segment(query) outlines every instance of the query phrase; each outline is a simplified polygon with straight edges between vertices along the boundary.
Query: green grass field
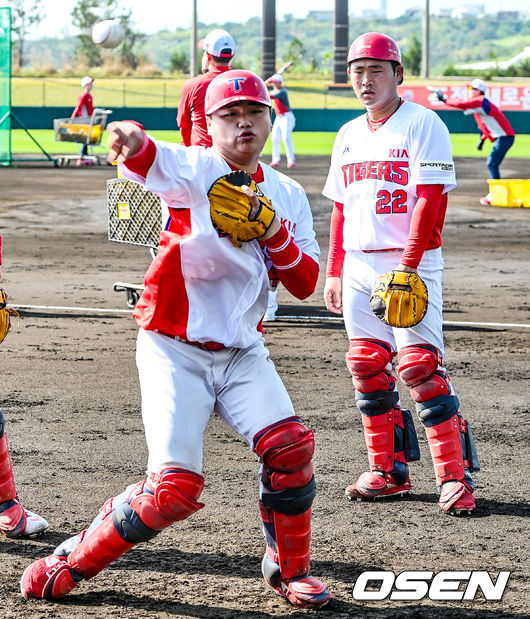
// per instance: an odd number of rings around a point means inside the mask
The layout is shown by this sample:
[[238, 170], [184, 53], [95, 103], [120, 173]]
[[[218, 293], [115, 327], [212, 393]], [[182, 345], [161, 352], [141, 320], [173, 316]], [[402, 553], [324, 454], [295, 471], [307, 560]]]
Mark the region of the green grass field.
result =
[[[335, 132], [298, 132], [294, 131], [293, 138], [295, 153], [301, 155], [330, 155], [335, 135]], [[489, 141], [482, 151], [477, 151], [478, 134], [451, 134], [454, 157], [475, 157], [484, 158], [489, 154], [491, 147]], [[49, 154], [77, 154], [81, 150], [81, 145], [65, 142], [55, 142], [53, 130], [32, 130], [31, 134]], [[12, 134], [12, 154], [35, 154], [41, 152], [37, 146], [22, 129], [13, 129]], [[516, 137], [514, 145], [508, 153], [507, 158], [530, 158], [530, 134], [521, 134]], [[179, 142], [180, 138], [179, 131], [155, 131], [151, 134], [158, 139]], [[104, 134], [101, 146], [94, 147], [93, 154], [104, 154], [106, 150], [106, 139]], [[271, 154], [270, 140], [266, 145], [264, 151], [265, 156]]]

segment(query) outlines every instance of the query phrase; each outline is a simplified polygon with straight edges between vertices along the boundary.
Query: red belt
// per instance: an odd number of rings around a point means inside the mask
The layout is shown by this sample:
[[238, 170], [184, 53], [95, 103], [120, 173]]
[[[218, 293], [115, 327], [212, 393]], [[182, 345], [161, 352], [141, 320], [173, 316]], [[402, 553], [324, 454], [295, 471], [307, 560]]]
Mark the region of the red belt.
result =
[[226, 348], [226, 346], [217, 342], [212, 341], [204, 342], [190, 341], [175, 335], [171, 335], [160, 332], [161, 334], [176, 340], [190, 345], [195, 346], [204, 350], [213, 351], [217, 351], [222, 350]]
[[384, 252], [395, 251], [403, 251], [402, 249], [394, 248], [390, 248], [388, 249], [384, 249], [364, 250], [360, 250], [364, 253]]

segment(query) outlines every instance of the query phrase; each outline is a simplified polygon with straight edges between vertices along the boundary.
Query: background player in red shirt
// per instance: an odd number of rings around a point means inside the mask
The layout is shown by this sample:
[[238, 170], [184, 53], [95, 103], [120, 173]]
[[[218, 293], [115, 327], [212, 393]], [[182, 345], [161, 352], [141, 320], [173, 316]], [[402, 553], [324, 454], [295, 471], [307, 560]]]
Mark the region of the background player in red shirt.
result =
[[204, 74], [191, 78], [184, 83], [182, 89], [178, 107], [177, 121], [182, 137], [182, 143], [186, 146], [194, 145], [211, 146], [212, 140], [207, 130], [206, 115], [204, 109], [205, 94], [209, 84], [219, 74], [228, 70], [236, 50], [235, 41], [227, 31], [217, 29], [210, 32], [199, 44], [203, 50], [202, 66]]
[[[91, 76], [86, 76], [81, 80], [81, 84], [83, 91], [78, 95], [77, 103], [71, 115], [72, 120], [78, 117], [89, 118], [91, 117], [94, 111], [93, 99], [91, 93], [94, 84], [94, 80]], [[90, 160], [84, 160], [88, 153], [88, 146], [85, 142], [82, 148], [81, 157], [76, 164], [81, 165], [93, 162]]]

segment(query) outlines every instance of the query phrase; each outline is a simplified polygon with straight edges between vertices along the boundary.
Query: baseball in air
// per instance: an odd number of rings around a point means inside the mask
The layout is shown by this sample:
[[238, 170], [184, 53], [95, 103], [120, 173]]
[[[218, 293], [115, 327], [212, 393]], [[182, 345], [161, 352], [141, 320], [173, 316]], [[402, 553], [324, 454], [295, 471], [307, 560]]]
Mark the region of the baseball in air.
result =
[[123, 34], [123, 29], [119, 21], [113, 20], [105, 20], [96, 23], [93, 27], [92, 32], [92, 39], [95, 44], [107, 48], [113, 48], [119, 45], [123, 40], [124, 32]]

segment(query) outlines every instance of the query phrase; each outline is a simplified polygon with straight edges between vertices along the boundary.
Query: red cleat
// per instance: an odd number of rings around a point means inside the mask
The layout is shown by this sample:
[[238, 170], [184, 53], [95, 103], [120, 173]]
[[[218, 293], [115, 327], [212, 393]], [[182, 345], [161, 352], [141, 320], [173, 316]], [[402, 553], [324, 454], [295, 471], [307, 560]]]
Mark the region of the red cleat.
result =
[[266, 553], [262, 562], [262, 570], [266, 583], [274, 590], [276, 594], [286, 599], [289, 603], [298, 608], [316, 608], [324, 606], [331, 599], [331, 595], [323, 583], [309, 574], [288, 579], [284, 578], [281, 574], [279, 565], [272, 560]]
[[276, 168], [280, 166], [280, 162], [278, 161], [276, 162], [271, 162], [269, 165], [269, 167]]
[[68, 565], [67, 557], [54, 555], [50, 555], [35, 562], [26, 568], [20, 580], [20, 588], [22, 596], [27, 600], [31, 598], [44, 599], [51, 600], [63, 597], [77, 586], [78, 582], [82, 581], [82, 576]]
[[452, 515], [460, 515], [465, 514], [469, 515], [475, 510], [476, 504], [473, 494], [468, 489], [464, 483], [455, 480], [443, 484], [440, 495], [440, 499], [438, 505], [442, 510]]
[[16, 498], [1, 504], [0, 515], [0, 532], [9, 538], [23, 538], [21, 537], [33, 538], [43, 533], [49, 526], [48, 522], [39, 515], [24, 508]]
[[359, 478], [357, 482], [346, 487], [345, 492], [346, 497], [351, 500], [361, 500], [381, 498], [385, 498], [410, 494], [412, 486], [409, 477], [404, 484], [398, 484], [394, 482], [391, 474], [387, 474], [387, 477], [373, 472], [365, 472]]

